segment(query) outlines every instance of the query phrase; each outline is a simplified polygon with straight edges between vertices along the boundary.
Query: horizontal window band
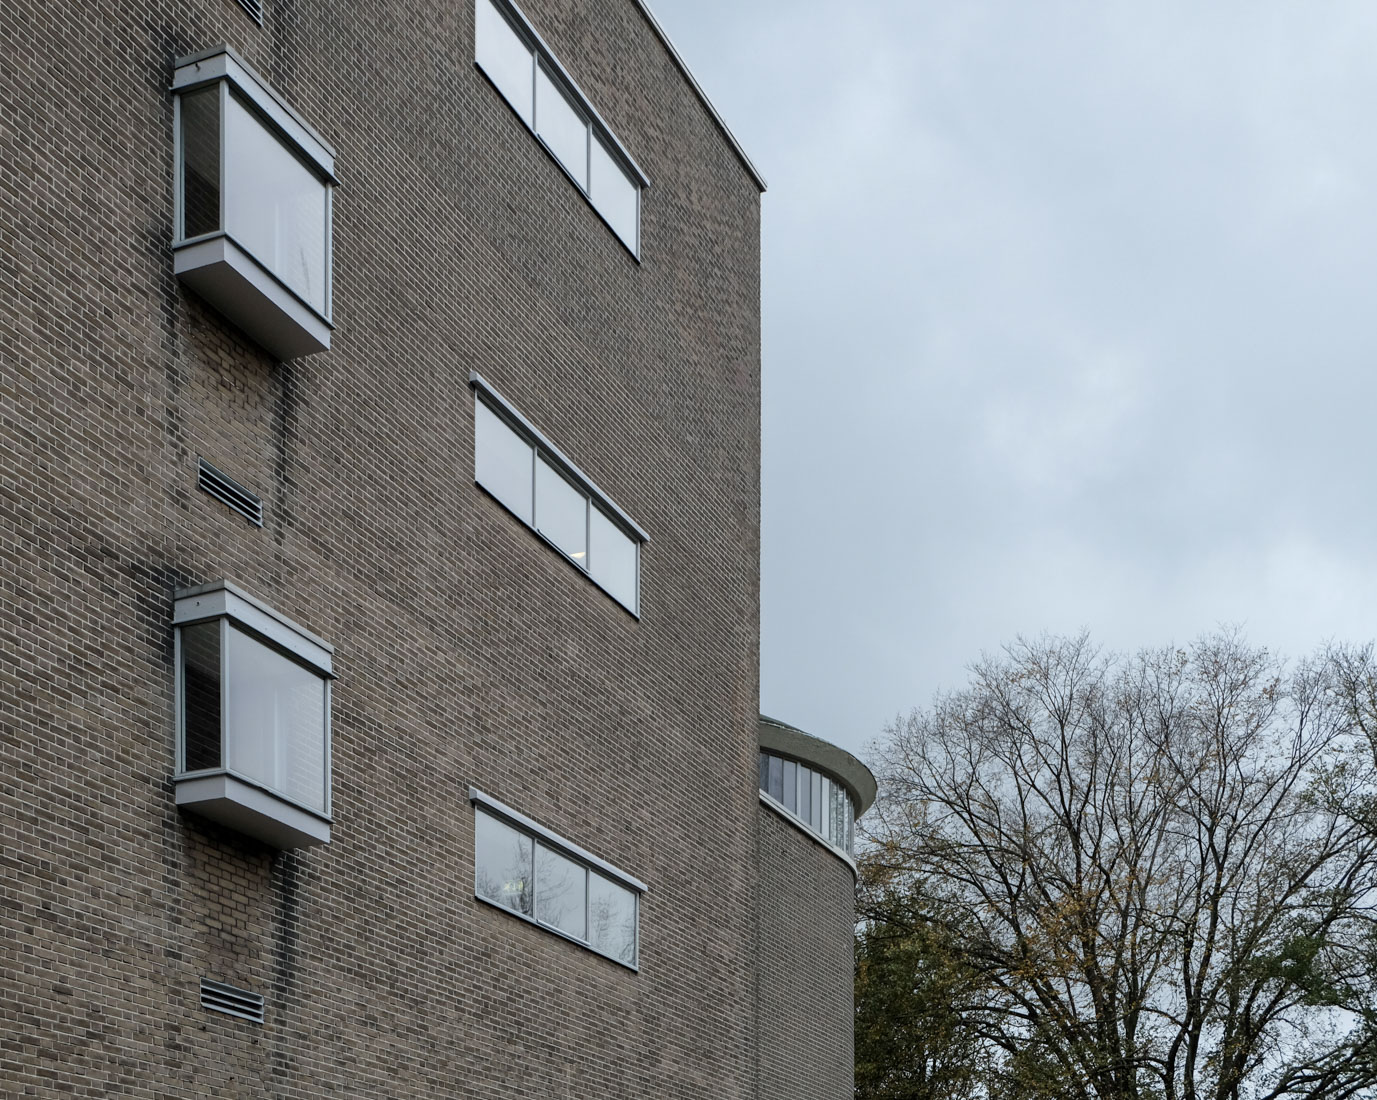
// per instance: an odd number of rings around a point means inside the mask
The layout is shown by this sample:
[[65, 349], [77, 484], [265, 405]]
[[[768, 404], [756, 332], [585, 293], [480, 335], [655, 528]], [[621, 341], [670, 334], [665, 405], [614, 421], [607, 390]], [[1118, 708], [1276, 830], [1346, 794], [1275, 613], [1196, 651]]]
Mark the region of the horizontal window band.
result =
[[552, 461], [592, 499], [593, 504], [621, 524], [642, 544], [651, 542], [649, 534], [586, 475], [557, 447], [477, 371], [470, 371], [469, 381], [491, 408], [511, 421], [547, 459]]
[[639, 963], [629, 963], [585, 940], [580, 939], [565, 932], [554, 925], [542, 922], [535, 917], [504, 905], [475, 891], [474, 897], [478, 901], [502, 913], [522, 921], [534, 927], [593, 953], [634, 972], [639, 972]]
[[507, 0], [491, 0], [520, 37], [526, 39], [528, 45], [548, 67], [557, 84], [561, 85], [564, 92], [576, 100], [580, 110], [587, 115], [594, 130], [610, 144], [617, 160], [623, 162], [623, 166], [632, 172], [641, 188], [650, 188], [650, 180], [591, 103], [553, 52], [523, 13]]
[[[572, 857], [641, 895], [647, 893], [649, 889], [645, 883], [591, 853], [502, 802], [471, 786], [468, 793], [470, 802], [530, 834], [555, 849]], [[533, 920], [545, 929], [550, 926]]]
[[854, 876], [858, 876], [858, 867], [853, 857], [830, 842], [809, 824], [765, 791], [760, 789], [759, 796], [761, 803], [781, 816], [790, 824], [849, 866]]
[[532, 534], [554, 552], [574, 570], [620, 606], [638, 622], [641, 618], [638, 599], [636, 608], [629, 606], [610, 588], [596, 577], [584, 566], [570, 557], [568, 553], [538, 528], [529, 523], [515, 512], [480, 481], [475, 480], [474, 485], [500, 507], [519, 522]]

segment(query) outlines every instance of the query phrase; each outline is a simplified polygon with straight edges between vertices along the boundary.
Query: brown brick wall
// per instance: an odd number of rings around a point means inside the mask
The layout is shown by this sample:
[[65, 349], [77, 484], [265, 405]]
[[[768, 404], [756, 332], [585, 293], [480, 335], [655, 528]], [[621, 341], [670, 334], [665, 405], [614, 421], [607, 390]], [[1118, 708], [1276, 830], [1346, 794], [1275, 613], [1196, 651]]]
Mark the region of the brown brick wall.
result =
[[[755, 736], [758, 656], [759, 194], [631, 0], [527, 0], [521, 6], [650, 177], [638, 265], [473, 65], [472, 3], [269, 0], [263, 31], [228, 0], [67, 5], [24, 0], [0, 10], [0, 980], [0, 1096], [750, 1097], [754, 1089]], [[172, 60], [224, 40], [337, 147], [333, 351], [276, 365], [172, 279]], [[171, 601], [175, 587], [227, 576], [335, 645], [333, 844], [283, 855], [174, 810]], [[480, 370], [648, 531], [639, 623], [473, 486], [471, 369]], [[473, 900], [471, 783], [648, 882], [637, 974]], [[198, 453], [264, 496], [266, 527], [254, 528], [194, 488]], [[250, 987], [269, 999], [263, 1028], [199, 1010], [201, 975]]]
[[853, 1095], [853, 948], [855, 901], [853, 872], [843, 861], [763, 803], [759, 809], [758, 1037], [760, 1062], [758, 1095], [761, 1100], [849, 1100]]

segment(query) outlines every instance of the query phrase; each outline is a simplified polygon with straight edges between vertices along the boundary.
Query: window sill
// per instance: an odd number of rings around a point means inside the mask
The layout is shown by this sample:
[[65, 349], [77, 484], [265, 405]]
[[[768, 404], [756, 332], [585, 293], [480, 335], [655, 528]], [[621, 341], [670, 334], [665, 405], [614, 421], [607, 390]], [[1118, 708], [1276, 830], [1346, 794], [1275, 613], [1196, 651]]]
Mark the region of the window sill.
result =
[[331, 818], [297, 805], [276, 794], [226, 771], [196, 773], [174, 778], [176, 804], [203, 817], [210, 819], [284, 850], [327, 844], [331, 838]]
[[174, 244], [174, 275], [279, 360], [293, 359], [329, 350], [332, 324], [295, 294], [225, 233]]

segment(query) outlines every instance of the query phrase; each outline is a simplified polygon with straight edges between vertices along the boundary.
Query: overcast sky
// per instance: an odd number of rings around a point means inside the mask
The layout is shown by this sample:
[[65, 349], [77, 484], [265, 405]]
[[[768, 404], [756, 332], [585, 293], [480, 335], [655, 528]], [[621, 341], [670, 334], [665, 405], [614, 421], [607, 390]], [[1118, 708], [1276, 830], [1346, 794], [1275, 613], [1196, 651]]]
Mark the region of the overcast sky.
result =
[[1365, 640], [1377, 633], [1377, 532], [1373, 486], [1377, 351], [1377, 4], [1324, 2], [1108, 3], [1008, 0], [651, 0], [656, 14], [771, 186], [763, 201], [764, 400], [762, 710], [860, 752], [894, 716], [966, 682], [966, 665], [1019, 634], [1086, 629], [1114, 649], [1185, 642], [1222, 623], [1242, 623], [1249, 639], [1294, 657], [1328, 639]]

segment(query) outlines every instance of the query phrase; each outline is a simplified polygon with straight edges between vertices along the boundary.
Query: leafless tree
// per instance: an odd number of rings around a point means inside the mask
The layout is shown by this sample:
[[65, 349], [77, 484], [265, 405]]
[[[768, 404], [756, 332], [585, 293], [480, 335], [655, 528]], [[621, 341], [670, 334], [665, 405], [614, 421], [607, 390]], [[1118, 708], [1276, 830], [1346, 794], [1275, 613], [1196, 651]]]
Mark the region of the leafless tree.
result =
[[1377, 834], [1353, 808], [1371, 803], [1374, 765], [1335, 651], [1291, 667], [1225, 633], [1188, 647], [1119, 657], [1101, 654], [1086, 637], [1022, 641], [973, 668], [972, 686], [894, 724], [880, 753], [881, 800], [870, 822], [872, 874], [911, 893], [984, 979], [986, 992], [975, 1026], [1003, 1069], [989, 1094], [1117, 1100], [1345, 1100], [1377, 1096]]

